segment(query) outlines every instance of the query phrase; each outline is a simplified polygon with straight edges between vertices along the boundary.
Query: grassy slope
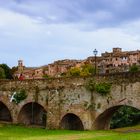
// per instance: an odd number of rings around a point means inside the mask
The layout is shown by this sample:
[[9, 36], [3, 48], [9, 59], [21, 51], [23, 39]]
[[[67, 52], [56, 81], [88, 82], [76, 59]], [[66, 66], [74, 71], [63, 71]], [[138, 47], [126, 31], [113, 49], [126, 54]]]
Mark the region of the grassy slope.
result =
[[[24, 128], [26, 127], [7, 125], [9, 126], [1, 126], [0, 129], [0, 140], [140, 140], [140, 132], [134, 133], [135, 132], [129, 133], [122, 133], [119, 131], [124, 131], [133, 130], [136, 128], [128, 128], [118, 129], [117, 132], [111, 131], [71, 131], [63, 130], [65, 131], [59, 130], [48, 130], [37, 128]], [[136, 127], [137, 131], [139, 129], [140, 131], [140, 126], [138, 126]]]

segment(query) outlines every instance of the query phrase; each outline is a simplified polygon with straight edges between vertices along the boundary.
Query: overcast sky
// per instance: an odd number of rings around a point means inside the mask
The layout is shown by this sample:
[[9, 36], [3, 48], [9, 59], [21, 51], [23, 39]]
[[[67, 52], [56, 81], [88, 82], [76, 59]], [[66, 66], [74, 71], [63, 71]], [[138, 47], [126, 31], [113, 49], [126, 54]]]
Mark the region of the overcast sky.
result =
[[0, 0], [0, 63], [5, 63], [12, 67], [13, 66], [17, 65], [17, 61], [20, 59], [24, 60], [24, 64], [27, 66], [39, 66], [47, 64], [59, 59], [84, 59], [88, 57], [93, 55], [93, 50], [96, 48], [98, 51], [98, 55], [105, 51], [112, 51], [112, 47], [121, 47], [124, 51], [129, 50], [136, 50], [140, 49], [140, 0]]

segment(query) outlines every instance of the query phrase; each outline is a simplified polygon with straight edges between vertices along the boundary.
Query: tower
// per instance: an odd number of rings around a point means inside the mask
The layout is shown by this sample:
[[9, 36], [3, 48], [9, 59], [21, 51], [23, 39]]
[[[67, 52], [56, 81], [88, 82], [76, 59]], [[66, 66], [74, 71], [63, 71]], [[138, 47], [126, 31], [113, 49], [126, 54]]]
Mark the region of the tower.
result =
[[23, 72], [23, 68], [24, 68], [23, 64], [23, 60], [18, 60], [18, 70], [19, 72]]

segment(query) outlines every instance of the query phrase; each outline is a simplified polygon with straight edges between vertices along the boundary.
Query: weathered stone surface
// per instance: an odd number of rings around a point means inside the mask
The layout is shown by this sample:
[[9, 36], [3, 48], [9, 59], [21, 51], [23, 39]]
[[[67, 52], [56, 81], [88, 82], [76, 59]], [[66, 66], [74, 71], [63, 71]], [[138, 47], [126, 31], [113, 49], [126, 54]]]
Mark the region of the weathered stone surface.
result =
[[[0, 80], [0, 102], [4, 104], [8, 108], [11, 115], [11, 119], [13, 123], [20, 123], [22, 118], [30, 124], [29, 120], [25, 120], [35, 113], [31, 113], [31, 106], [25, 110], [28, 110], [23, 112], [25, 113], [22, 117], [20, 113], [24, 106], [33, 102], [37, 103], [38, 105], [42, 106], [43, 109], [37, 109], [39, 115], [44, 109], [47, 115], [46, 118], [46, 127], [50, 129], [59, 129], [64, 126], [69, 126], [69, 128], [74, 128], [78, 129], [78, 127], [72, 127], [62, 122], [64, 119], [66, 123], [71, 122], [74, 124], [78, 125], [79, 120], [81, 120], [84, 130], [101, 129], [108, 129], [110, 120], [113, 114], [120, 106], [125, 105], [131, 106], [140, 109], [140, 73], [124, 73], [122, 74], [91, 77], [67, 78], [62, 78], [43, 80], [45, 79], [39, 80], [12, 81], [6, 80]], [[112, 83], [111, 92], [106, 96], [102, 96], [94, 91], [93, 94], [85, 88], [86, 83], [91, 79], [94, 79], [96, 82], [107, 81]], [[19, 91], [17, 90], [24, 89], [28, 95], [26, 99], [17, 104], [14, 102], [10, 102], [10, 97], [14, 91]], [[36, 122], [42, 119], [38, 117]], [[74, 116], [71, 118], [66, 116], [70, 114], [69, 116]], [[64, 118], [64, 117], [69, 119], [68, 122]], [[75, 114], [79, 119], [75, 119]], [[93, 99], [91, 100], [92, 95], [93, 95]], [[26, 116], [28, 113], [28, 117]]]

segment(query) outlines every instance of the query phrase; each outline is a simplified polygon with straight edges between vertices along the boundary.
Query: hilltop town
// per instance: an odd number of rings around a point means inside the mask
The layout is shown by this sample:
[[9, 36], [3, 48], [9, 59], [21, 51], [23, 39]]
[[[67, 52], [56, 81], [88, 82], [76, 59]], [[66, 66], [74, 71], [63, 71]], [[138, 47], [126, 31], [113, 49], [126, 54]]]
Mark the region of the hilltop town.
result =
[[68, 59], [55, 61], [55, 62], [50, 64], [39, 67], [28, 67], [24, 66], [23, 60], [19, 60], [18, 63], [17, 70], [14, 74], [15, 79], [16, 78], [18, 78], [22, 75], [23, 78], [26, 79], [39, 79], [45, 77], [60, 77], [64, 75], [71, 69], [74, 68], [79, 68], [79, 69], [83, 66], [88, 64], [89, 65], [93, 66], [95, 69], [95, 65], [96, 65], [97, 73], [100, 74], [110, 73], [123, 72], [127, 72], [131, 66], [136, 65], [139, 67], [140, 63], [140, 50], [130, 51], [122, 51], [122, 48], [113, 48], [112, 52], [105, 52], [100, 55], [102, 56], [92, 56], [87, 58], [83, 60], [70, 60]]

